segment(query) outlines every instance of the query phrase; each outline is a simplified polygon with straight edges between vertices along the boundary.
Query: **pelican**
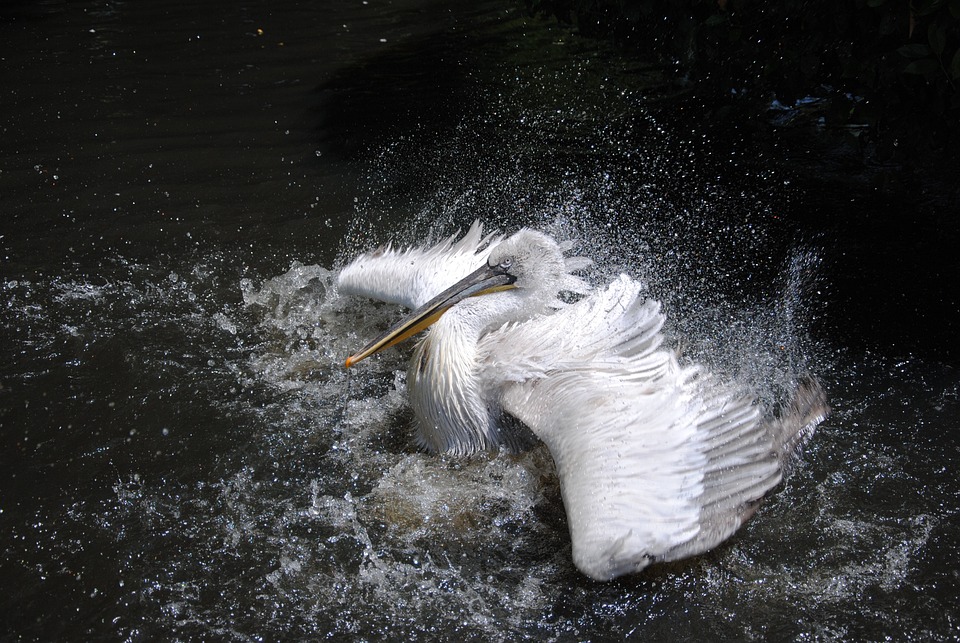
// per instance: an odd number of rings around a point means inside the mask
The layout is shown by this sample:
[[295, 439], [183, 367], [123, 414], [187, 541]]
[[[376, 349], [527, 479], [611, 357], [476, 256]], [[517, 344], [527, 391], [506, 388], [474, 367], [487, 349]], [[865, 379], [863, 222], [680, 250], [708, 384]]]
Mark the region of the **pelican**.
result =
[[695, 365], [681, 365], [674, 351], [663, 346], [660, 303], [640, 296], [641, 284], [624, 274], [604, 288], [593, 289], [575, 273], [592, 263], [586, 258], [565, 256], [571, 247], [526, 227], [508, 237], [485, 234], [477, 221], [460, 240], [454, 236], [434, 246], [397, 250], [389, 246], [359, 256], [338, 274], [338, 290], [401, 305], [414, 311], [346, 360], [347, 367], [429, 328], [413, 352], [407, 379], [410, 401], [417, 420], [416, 442], [428, 451], [465, 455], [483, 450], [522, 448], [523, 424], [546, 444], [555, 462], [570, 532], [573, 560], [580, 572], [599, 581], [638, 571], [657, 561], [671, 561], [703, 553], [730, 537], [755, 511], [761, 501], [788, 473], [800, 448], [828, 413], [823, 391], [812, 378], [798, 386], [789, 405], [765, 417], [754, 399]]

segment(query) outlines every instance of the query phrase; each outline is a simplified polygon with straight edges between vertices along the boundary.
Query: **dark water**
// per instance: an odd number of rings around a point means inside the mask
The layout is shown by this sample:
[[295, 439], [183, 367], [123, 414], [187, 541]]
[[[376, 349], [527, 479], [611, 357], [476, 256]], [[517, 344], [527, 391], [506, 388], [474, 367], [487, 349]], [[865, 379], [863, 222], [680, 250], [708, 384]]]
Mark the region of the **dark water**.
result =
[[[947, 221], [950, 200], [890, 198], [862, 176], [842, 184], [836, 163], [795, 157], [777, 141], [710, 127], [710, 107], [675, 99], [670, 67], [642, 64], [551, 25], [527, 19], [512, 3], [370, 2], [351, 3], [21, 2], [0, 7], [0, 218], [0, 481], [0, 625], [3, 639], [470, 640], [947, 640], [960, 634], [960, 481], [960, 383], [947, 338], [956, 327], [955, 295], [942, 285], [943, 249], [957, 231], [878, 224], [921, 207]], [[624, 269], [645, 279], [671, 315], [669, 333], [686, 354], [752, 386], [771, 404], [800, 372], [817, 371], [830, 391], [833, 409], [795, 474], [733, 540], [703, 557], [604, 584], [590, 582], [573, 569], [556, 479], [546, 451], [457, 459], [422, 455], [412, 448], [403, 392], [403, 355], [392, 351], [347, 375], [341, 361], [391, 318], [391, 308], [345, 299], [331, 287], [337, 264], [389, 237], [408, 244], [449, 234], [478, 217], [507, 231], [528, 223], [569, 239], [598, 261], [590, 277], [599, 282]]]

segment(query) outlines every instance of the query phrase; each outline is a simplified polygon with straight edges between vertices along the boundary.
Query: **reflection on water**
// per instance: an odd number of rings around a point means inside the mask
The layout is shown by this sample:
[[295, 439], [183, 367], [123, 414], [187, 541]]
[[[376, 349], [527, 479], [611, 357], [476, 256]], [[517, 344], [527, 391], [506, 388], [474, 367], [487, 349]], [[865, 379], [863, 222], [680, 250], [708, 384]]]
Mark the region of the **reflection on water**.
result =
[[[227, 6], [105, 2], [20, 4], [0, 13], [10, 79], [3, 90], [0, 190], [5, 208], [0, 269], [2, 532], [0, 623], [7, 638], [185, 638], [548, 639], [947, 638], [957, 631], [960, 484], [954, 475], [960, 400], [956, 368], [927, 359], [846, 348], [830, 334], [833, 250], [791, 218], [797, 196], [770, 159], [719, 161], [726, 148], [687, 136], [671, 119], [643, 106], [655, 73], [495, 2], [467, 9], [418, 2], [371, 3], [347, 7], [250, 1]], [[333, 286], [336, 265], [390, 237], [405, 244], [446, 235], [479, 217], [508, 231], [529, 223], [569, 240], [597, 261], [589, 277], [600, 283], [623, 269], [643, 278], [671, 315], [669, 334], [685, 353], [753, 386], [772, 404], [798, 371], [822, 373], [834, 408], [795, 474], [732, 541], [704, 556], [605, 584], [590, 582], [573, 569], [557, 481], [546, 449], [461, 459], [420, 454], [411, 446], [402, 351], [388, 351], [347, 374], [341, 360], [395, 318], [392, 307], [341, 297]]]

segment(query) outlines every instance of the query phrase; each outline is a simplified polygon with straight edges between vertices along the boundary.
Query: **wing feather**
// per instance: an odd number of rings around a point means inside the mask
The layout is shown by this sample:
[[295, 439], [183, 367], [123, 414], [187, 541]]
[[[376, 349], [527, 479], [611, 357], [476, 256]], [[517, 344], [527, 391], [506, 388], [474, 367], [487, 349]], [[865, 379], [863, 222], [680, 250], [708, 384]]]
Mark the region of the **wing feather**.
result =
[[[640, 285], [624, 275], [606, 288], [550, 316], [506, 326], [482, 339], [480, 348], [497, 368], [488, 369], [509, 381], [501, 392], [503, 408], [529, 426], [547, 444], [556, 463], [568, 519], [575, 563], [586, 575], [603, 580], [641, 569], [653, 561], [677, 559], [706, 551], [731, 535], [753, 513], [760, 499], [781, 480], [784, 456], [777, 447], [793, 443], [778, 434], [789, 422], [763, 422], [753, 400], [721, 385], [697, 367], [680, 367], [672, 351], [661, 349], [663, 319], [657, 303], [640, 299]], [[789, 431], [813, 430], [791, 425]]]
[[493, 234], [483, 235], [483, 225], [476, 220], [463, 237], [457, 241], [458, 233], [433, 246], [425, 246], [396, 250], [388, 245], [358, 256], [339, 273], [337, 281], [340, 291], [346, 294], [360, 295], [413, 309], [417, 308], [445, 289], [482, 265], [490, 251], [502, 240], [502, 236]]

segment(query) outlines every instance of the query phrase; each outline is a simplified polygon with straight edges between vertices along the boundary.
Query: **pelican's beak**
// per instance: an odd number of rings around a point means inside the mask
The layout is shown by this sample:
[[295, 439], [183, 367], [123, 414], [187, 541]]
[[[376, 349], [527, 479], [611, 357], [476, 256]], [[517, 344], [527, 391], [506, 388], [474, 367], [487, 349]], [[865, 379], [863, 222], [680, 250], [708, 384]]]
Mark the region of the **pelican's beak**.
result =
[[450, 308], [467, 297], [483, 295], [515, 288], [515, 277], [499, 266], [491, 266], [485, 265], [444, 291], [400, 321], [379, 337], [373, 340], [357, 353], [346, 359], [347, 368], [383, 349], [401, 342], [432, 325]]

